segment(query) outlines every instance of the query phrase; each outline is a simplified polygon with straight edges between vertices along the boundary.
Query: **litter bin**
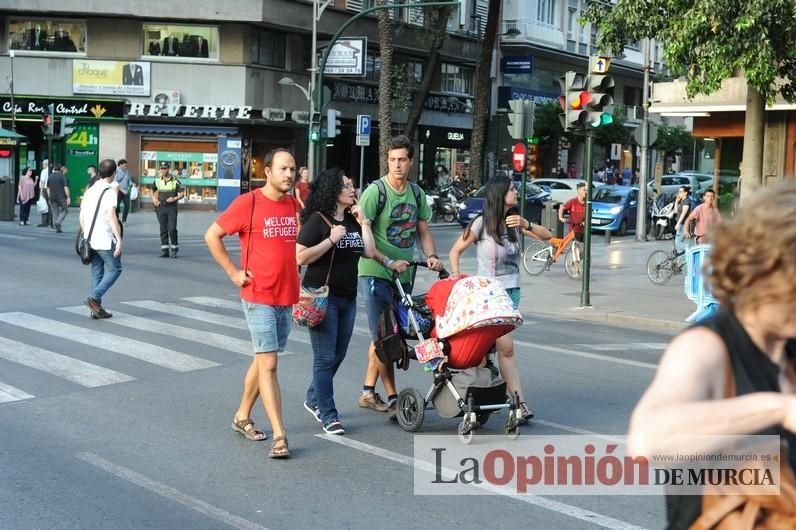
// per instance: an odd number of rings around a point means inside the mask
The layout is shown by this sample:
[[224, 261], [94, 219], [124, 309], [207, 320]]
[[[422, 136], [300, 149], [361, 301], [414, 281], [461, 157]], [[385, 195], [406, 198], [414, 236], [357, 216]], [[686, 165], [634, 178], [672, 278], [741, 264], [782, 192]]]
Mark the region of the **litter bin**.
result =
[[542, 211], [541, 224], [549, 228], [554, 237], [561, 238], [564, 236], [564, 224], [559, 221], [558, 214], [562, 203], [552, 201], [545, 203]]
[[16, 198], [15, 181], [13, 177], [7, 176], [2, 176], [0, 179], [0, 221], [13, 221], [15, 218], [15, 202]]

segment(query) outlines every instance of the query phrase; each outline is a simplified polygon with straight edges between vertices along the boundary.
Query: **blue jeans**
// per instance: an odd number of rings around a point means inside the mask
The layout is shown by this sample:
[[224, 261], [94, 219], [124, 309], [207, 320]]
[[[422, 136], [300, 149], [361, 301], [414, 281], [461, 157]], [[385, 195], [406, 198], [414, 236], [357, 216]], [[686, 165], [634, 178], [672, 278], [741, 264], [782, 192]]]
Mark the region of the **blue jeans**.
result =
[[684, 239], [684, 226], [679, 226], [676, 232], [674, 246], [676, 252], [680, 253], [685, 251], [686, 247]]
[[318, 326], [308, 329], [313, 350], [313, 379], [307, 391], [306, 402], [311, 405], [318, 405], [322, 423], [325, 425], [338, 419], [338, 413], [335, 407], [333, 385], [333, 378], [345, 358], [352, 334], [356, 313], [356, 300], [352, 299], [330, 295], [328, 301], [327, 315]]
[[113, 255], [115, 245], [112, 245], [112, 250], [92, 250], [91, 255], [91, 297], [101, 305], [103, 296], [112, 286], [120, 276], [122, 271], [121, 256], [115, 257]]

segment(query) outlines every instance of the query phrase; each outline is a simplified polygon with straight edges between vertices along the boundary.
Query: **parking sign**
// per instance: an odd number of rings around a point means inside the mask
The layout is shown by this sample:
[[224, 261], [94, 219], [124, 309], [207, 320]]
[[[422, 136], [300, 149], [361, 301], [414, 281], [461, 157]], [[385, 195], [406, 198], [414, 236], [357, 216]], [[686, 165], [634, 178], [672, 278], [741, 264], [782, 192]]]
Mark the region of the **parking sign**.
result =
[[371, 115], [357, 115], [357, 127], [356, 144], [357, 146], [366, 147], [370, 145], [371, 121]]

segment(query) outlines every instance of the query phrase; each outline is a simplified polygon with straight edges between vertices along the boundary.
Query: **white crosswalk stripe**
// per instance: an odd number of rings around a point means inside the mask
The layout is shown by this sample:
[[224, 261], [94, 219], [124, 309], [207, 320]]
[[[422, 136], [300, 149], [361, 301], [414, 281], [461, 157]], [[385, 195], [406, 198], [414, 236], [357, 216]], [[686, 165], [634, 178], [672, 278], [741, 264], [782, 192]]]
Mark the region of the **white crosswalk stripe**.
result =
[[34, 329], [40, 332], [134, 358], [177, 371], [184, 372], [218, 366], [218, 363], [144, 342], [107, 333], [93, 329], [89, 329], [41, 317], [20, 312], [0, 313], [0, 321], [30, 330]]
[[239, 300], [235, 301], [211, 297], [186, 297], [181, 299], [196, 304], [210, 307], [227, 309], [241, 311], [242, 309], [242, 304]]
[[12, 386], [4, 384], [0, 382], [0, 403], [6, 403], [23, 400], [34, 398], [34, 396]]
[[[111, 319], [104, 320], [103, 323], [113, 324], [151, 333], [156, 333], [208, 345], [215, 348], [245, 355], [252, 355], [252, 349], [251, 342], [204, 330], [196, 330], [163, 322], [159, 320], [132, 315], [115, 310]], [[62, 307], [61, 310], [80, 315], [85, 314], [86, 310], [85, 306]]]
[[619, 343], [597, 344], [576, 344], [572, 345], [573, 348], [582, 349], [588, 349], [602, 351], [627, 351], [650, 350], [658, 351], [662, 352], [667, 347], [667, 343], [631, 342], [633, 343]]
[[127, 375], [64, 355], [19, 342], [0, 337], [0, 358], [60, 377], [86, 387], [90, 388], [131, 381], [136, 379]]
[[245, 330], [249, 328], [244, 318], [221, 315], [215, 313], [186, 307], [172, 303], [164, 303], [151, 300], [142, 300], [122, 302], [125, 304], [148, 310], [191, 319], [232, 328]]

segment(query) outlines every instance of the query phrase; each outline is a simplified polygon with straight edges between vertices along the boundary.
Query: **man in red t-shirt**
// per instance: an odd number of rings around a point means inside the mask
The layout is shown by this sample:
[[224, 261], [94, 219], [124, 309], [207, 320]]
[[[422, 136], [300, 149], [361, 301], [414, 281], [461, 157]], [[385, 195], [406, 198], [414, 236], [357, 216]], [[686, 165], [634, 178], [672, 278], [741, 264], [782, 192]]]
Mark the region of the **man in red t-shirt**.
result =
[[[559, 220], [562, 222], [568, 222], [571, 231], [575, 232], [576, 241], [583, 242], [583, 236], [585, 216], [586, 188], [585, 183], [579, 183], [576, 188], [577, 195], [576, 198], [571, 199], [562, 205], [559, 210]], [[564, 219], [564, 214], [569, 211], [569, 222]]]
[[[232, 428], [250, 440], [258, 441], [266, 439], [266, 434], [255, 429], [249, 415], [259, 394], [262, 399], [274, 436], [269, 456], [273, 458], [285, 458], [289, 456], [288, 445], [282, 418], [280, 390], [277, 375], [278, 352], [284, 351], [292, 323], [292, 305], [298, 302], [299, 286], [296, 258], [296, 240], [299, 226], [296, 200], [288, 194], [295, 179], [295, 159], [287, 149], [277, 149], [264, 156], [266, 186], [239, 196], [205, 233], [205, 240], [212, 255], [234, 284], [239, 287], [244, 311], [251, 335], [255, 356], [244, 380], [243, 393], [239, 408], [234, 416]], [[239, 235], [241, 251], [241, 268], [232, 262], [222, 240], [226, 235]]]
[[307, 167], [301, 167], [299, 171], [299, 179], [295, 186], [295, 197], [299, 203], [301, 209], [304, 209], [306, 204], [307, 199], [310, 193], [309, 176], [309, 171]]

